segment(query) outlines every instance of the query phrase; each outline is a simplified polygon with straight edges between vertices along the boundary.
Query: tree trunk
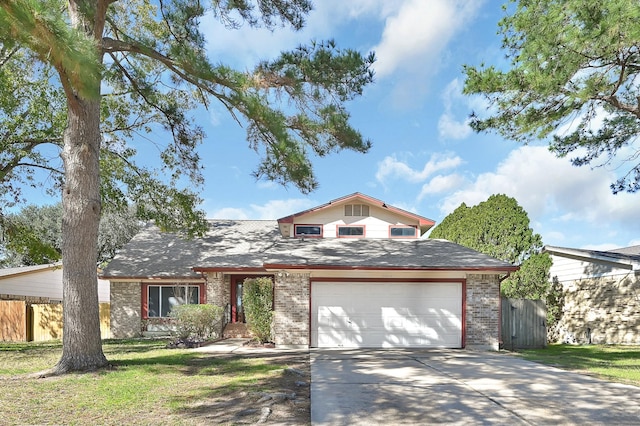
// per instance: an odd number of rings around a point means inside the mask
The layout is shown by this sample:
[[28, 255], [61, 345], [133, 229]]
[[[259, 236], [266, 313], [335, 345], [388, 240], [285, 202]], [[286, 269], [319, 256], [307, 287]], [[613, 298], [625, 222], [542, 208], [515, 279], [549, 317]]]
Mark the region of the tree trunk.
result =
[[63, 204], [62, 246], [63, 266], [63, 355], [54, 369], [55, 373], [97, 369], [109, 364], [103, 354], [100, 328], [97, 283], [97, 249], [99, 221], [101, 212], [101, 201], [99, 181], [100, 117], [100, 98], [93, 100], [78, 99], [69, 103], [68, 124], [64, 134], [64, 146], [62, 155], [65, 169], [65, 183], [62, 196]]
[[101, 207], [99, 179], [100, 119], [99, 111], [100, 101], [96, 100], [79, 100], [73, 105], [69, 105], [68, 124], [64, 136], [63, 158], [65, 171], [65, 183], [62, 196], [63, 204], [62, 246], [63, 266], [63, 355], [54, 369], [57, 373], [72, 371], [97, 369], [108, 364], [103, 352], [100, 329], [97, 281], [97, 251], [98, 231]]
[[[100, 126], [100, 89], [86, 97], [80, 96], [74, 86], [73, 70], [58, 68], [66, 94], [68, 110], [67, 127], [64, 132], [62, 156], [65, 174], [62, 198], [63, 209], [62, 232], [63, 292], [63, 352], [61, 358], [52, 370], [53, 374], [98, 369], [109, 364], [102, 350], [97, 282], [97, 255], [98, 233], [101, 208], [99, 156], [101, 139]], [[72, 26], [98, 41], [101, 36], [107, 2], [94, 0], [87, 2], [70, 0], [68, 6]], [[86, 11], [95, 11], [92, 22]], [[96, 58], [102, 58], [98, 53]]]

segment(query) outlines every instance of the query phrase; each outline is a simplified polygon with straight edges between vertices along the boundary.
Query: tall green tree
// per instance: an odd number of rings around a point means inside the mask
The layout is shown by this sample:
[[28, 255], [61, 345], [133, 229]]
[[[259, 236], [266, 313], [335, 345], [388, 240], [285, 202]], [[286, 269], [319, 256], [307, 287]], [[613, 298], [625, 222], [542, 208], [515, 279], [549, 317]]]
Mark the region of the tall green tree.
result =
[[61, 231], [62, 217], [62, 204], [58, 204], [45, 206], [28, 205], [21, 209], [19, 213], [11, 214], [3, 217], [0, 228], [2, 232], [2, 241], [0, 245], [2, 252], [2, 257], [0, 261], [3, 267], [11, 267], [37, 265], [60, 261], [62, 241]]
[[550, 257], [545, 253], [540, 253], [543, 246], [541, 236], [533, 232], [527, 212], [520, 206], [514, 198], [500, 194], [490, 196], [487, 200], [471, 207], [463, 203], [434, 228], [428, 237], [445, 239], [519, 266], [519, 270], [511, 275], [502, 283], [501, 290], [503, 297], [545, 299], [549, 286], [548, 274], [551, 263]]
[[478, 131], [494, 130], [508, 138], [524, 142], [547, 138], [551, 150], [559, 157], [572, 156], [572, 164], [598, 166], [611, 165], [623, 173], [610, 187], [615, 194], [621, 191], [634, 192], [640, 190], [640, 149], [638, 142], [640, 119], [640, 3], [634, 0], [604, 0], [596, 2], [588, 0], [512, 0], [504, 6], [507, 15], [499, 22], [499, 32], [502, 36], [502, 46], [508, 62], [505, 66], [465, 66], [466, 79], [464, 93], [484, 95], [490, 104], [488, 112], [472, 116], [472, 127]]
[[[312, 4], [306, 0], [213, 0], [207, 3], [188, 0], [12, 0], [0, 0], [0, 40], [3, 57], [0, 70], [13, 60], [37, 62], [41, 91], [58, 90], [66, 118], [51, 125], [52, 140], [41, 135], [19, 134], [3, 126], [2, 144], [19, 147], [3, 160], [6, 173], [0, 183], [8, 194], [17, 175], [28, 176], [32, 168], [22, 159], [40, 154], [43, 162], [30, 166], [58, 171], [63, 206], [62, 241], [64, 304], [63, 354], [52, 373], [99, 368], [107, 364], [100, 342], [96, 267], [99, 217], [104, 206], [121, 206], [131, 199], [137, 203], [139, 216], [153, 218], [163, 229], [187, 224], [189, 233], [201, 232], [206, 224], [201, 213], [193, 207], [199, 201], [195, 191], [180, 189], [180, 181], [186, 178], [196, 187], [202, 184], [197, 146], [205, 135], [188, 113], [196, 107], [219, 101], [246, 130], [249, 146], [261, 154], [261, 162], [254, 175], [297, 187], [306, 194], [317, 186], [309, 154], [321, 156], [346, 148], [366, 153], [370, 145], [350, 124], [345, 104], [360, 94], [372, 80], [373, 53], [366, 56], [349, 49], [339, 49], [332, 41], [311, 43], [256, 65], [253, 70], [235, 70], [206, 55], [205, 38], [200, 29], [200, 19], [208, 13], [232, 29], [241, 24], [271, 28], [286, 26], [300, 30]], [[157, 179], [155, 171], [135, 166], [131, 136], [163, 127], [168, 137], [161, 158], [168, 183]], [[30, 142], [46, 140], [59, 152], [63, 169], [51, 166]], [[2, 85], [0, 98], [7, 100], [6, 88]]]
[[[35, 205], [26, 205], [17, 213], [9, 214], [3, 217], [0, 226], [2, 237], [0, 244], [0, 265], [4, 267], [11, 267], [37, 265], [56, 262], [62, 258], [62, 203], [57, 203], [52, 205], [39, 206]], [[102, 213], [100, 220], [98, 236], [98, 264], [103, 265], [112, 259], [118, 250], [131, 240], [140, 229], [142, 223], [136, 216], [135, 206], [125, 210], [107, 210]]]

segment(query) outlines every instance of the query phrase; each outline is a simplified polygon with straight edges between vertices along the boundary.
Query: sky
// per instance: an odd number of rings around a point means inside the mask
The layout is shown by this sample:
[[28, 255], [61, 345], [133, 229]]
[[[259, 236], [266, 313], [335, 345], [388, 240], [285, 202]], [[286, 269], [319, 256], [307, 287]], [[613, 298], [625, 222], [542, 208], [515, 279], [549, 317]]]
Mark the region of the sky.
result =
[[539, 233], [545, 245], [604, 250], [640, 244], [640, 194], [612, 194], [609, 185], [619, 171], [612, 168], [573, 167], [568, 159], [559, 159], [549, 152], [544, 141], [524, 145], [504, 139], [495, 134], [476, 134], [468, 126], [469, 113], [484, 111], [487, 105], [481, 97], [463, 95], [464, 78], [463, 65], [504, 64], [497, 24], [503, 14], [500, 1], [488, 0], [317, 0], [304, 29], [298, 33], [286, 28], [273, 31], [243, 27], [237, 30], [228, 30], [211, 18], [202, 21], [208, 52], [213, 61], [229, 64], [240, 69], [250, 69], [260, 60], [274, 58], [283, 50], [290, 50], [311, 40], [334, 39], [339, 47], [356, 49], [364, 53], [375, 51], [375, 83], [367, 86], [363, 95], [348, 104], [353, 124], [373, 145], [367, 154], [345, 151], [312, 160], [320, 187], [307, 196], [296, 189], [254, 179], [250, 173], [259, 166], [259, 157], [247, 144], [245, 132], [220, 104], [212, 104], [208, 111], [199, 111], [196, 118], [208, 136], [199, 150], [204, 164], [205, 185], [201, 193], [207, 217], [222, 219], [276, 219], [355, 192], [360, 192], [439, 222], [463, 202], [472, 207], [493, 194], [505, 194], [514, 198], [528, 213], [534, 232]]

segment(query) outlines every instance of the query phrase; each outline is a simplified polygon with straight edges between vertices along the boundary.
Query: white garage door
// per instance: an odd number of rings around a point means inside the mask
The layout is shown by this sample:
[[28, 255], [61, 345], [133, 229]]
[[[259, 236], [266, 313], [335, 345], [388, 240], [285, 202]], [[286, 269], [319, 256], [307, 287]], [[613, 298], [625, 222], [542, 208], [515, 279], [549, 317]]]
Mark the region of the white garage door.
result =
[[457, 348], [461, 347], [462, 330], [462, 283], [446, 283], [361, 282], [313, 282], [312, 287], [312, 307], [311, 342], [313, 347], [353, 347], [438, 347]]

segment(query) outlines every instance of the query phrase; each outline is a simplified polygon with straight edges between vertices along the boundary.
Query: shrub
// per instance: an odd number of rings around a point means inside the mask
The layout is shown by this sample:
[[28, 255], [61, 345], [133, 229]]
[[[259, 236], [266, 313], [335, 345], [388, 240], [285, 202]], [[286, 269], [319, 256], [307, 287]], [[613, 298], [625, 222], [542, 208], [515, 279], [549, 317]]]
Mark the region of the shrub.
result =
[[257, 278], [245, 279], [243, 287], [243, 298], [246, 322], [249, 329], [254, 335], [258, 341], [262, 343], [270, 341], [271, 337], [271, 327], [273, 315], [273, 285], [272, 280], [268, 277], [261, 277]]
[[175, 320], [176, 328], [175, 332], [178, 338], [184, 340], [191, 340], [202, 341], [221, 337], [224, 308], [209, 304], [186, 304], [174, 306], [171, 311], [170, 316]]

